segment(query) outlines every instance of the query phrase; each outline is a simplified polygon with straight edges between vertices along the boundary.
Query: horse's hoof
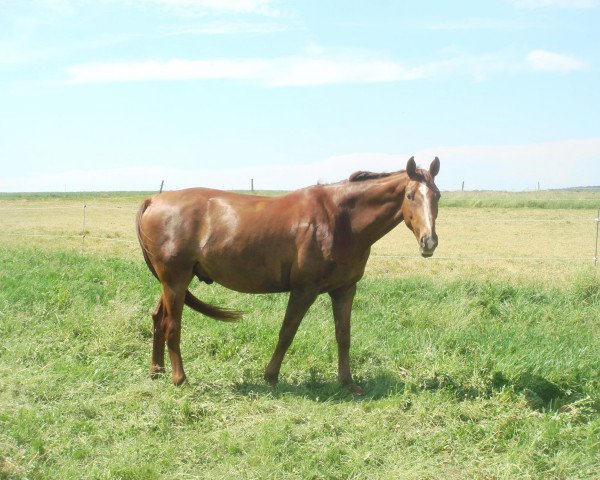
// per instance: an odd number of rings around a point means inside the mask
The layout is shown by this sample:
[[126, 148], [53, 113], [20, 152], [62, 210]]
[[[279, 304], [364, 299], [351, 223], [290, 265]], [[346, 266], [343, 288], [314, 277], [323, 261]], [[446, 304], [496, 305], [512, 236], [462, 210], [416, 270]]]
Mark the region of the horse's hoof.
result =
[[157, 365], [152, 365], [150, 368], [150, 378], [154, 380], [160, 377], [164, 374], [165, 368]]
[[353, 383], [349, 384], [347, 384], [346, 387], [354, 396], [364, 396], [365, 393], [363, 389], [357, 385]]
[[186, 378], [185, 374], [176, 376], [174, 375], [172, 380], [174, 385], [176, 386], [180, 386], [181, 385], [185, 382]]
[[275, 388], [278, 382], [278, 375], [273, 375], [266, 372], [265, 371], [264, 378], [264, 379], [271, 388]]

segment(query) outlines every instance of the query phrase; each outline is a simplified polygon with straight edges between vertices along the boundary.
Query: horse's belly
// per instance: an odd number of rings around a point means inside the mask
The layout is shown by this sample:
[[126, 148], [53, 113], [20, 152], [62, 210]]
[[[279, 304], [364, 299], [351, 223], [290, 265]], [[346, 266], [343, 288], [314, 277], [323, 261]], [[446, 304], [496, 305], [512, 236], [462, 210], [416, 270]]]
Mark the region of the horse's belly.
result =
[[294, 236], [290, 236], [287, 231], [274, 232], [270, 235], [252, 236], [239, 233], [241, 229], [219, 232], [219, 236], [211, 236], [210, 241], [200, 242], [198, 253], [198, 264], [204, 277], [214, 281], [230, 289], [247, 293], [273, 293], [305, 288], [315, 288], [322, 292], [330, 291], [357, 281], [362, 277], [369, 252], [349, 252], [345, 255], [333, 258], [327, 248], [314, 238], [314, 232], [307, 228], [303, 235], [296, 231]]
[[206, 255], [199, 259], [198, 266], [202, 276], [214, 281], [227, 288], [246, 293], [270, 293], [290, 291], [290, 280], [291, 262], [284, 259], [277, 260], [271, 256], [257, 254], [251, 255], [217, 254], [215, 255]]

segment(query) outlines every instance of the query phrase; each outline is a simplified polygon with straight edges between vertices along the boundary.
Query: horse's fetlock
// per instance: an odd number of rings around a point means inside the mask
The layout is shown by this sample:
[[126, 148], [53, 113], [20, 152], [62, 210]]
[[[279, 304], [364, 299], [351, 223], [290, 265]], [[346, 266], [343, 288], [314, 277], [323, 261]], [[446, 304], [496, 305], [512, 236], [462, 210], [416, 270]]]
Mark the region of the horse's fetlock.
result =
[[172, 380], [174, 385], [176, 386], [180, 386], [181, 385], [185, 382], [186, 378], [186, 375], [182, 373], [183, 374], [173, 374]]
[[153, 379], [159, 378], [162, 374], [164, 374], [165, 370], [164, 366], [163, 366], [156, 364], [152, 364], [150, 368], [150, 377]]
[[278, 383], [278, 378], [279, 374], [278, 372], [274, 372], [270, 370], [267, 368], [264, 373], [264, 378], [267, 383], [273, 387]]

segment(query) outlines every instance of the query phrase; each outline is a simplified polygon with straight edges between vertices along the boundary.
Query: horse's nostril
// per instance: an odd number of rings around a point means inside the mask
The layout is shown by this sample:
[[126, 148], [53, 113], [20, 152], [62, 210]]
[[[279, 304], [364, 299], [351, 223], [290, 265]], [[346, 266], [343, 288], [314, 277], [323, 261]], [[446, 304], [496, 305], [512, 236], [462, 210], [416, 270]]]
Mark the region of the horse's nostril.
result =
[[419, 243], [422, 249], [424, 249], [430, 251], [436, 248], [438, 244], [438, 239], [437, 235], [433, 235], [431, 236], [425, 236], [421, 237]]

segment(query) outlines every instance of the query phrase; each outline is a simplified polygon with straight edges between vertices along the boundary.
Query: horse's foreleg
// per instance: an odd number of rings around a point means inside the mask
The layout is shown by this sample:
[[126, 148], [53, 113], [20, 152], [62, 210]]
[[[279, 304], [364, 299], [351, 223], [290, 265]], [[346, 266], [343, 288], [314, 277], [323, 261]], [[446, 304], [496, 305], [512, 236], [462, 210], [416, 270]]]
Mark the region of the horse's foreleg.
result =
[[354, 383], [350, 367], [350, 359], [349, 354], [351, 339], [351, 313], [353, 301], [356, 291], [356, 284], [329, 292], [332, 300], [336, 339], [338, 346], [338, 373], [339, 381], [355, 395], [363, 395], [364, 393], [362, 389]]
[[156, 378], [160, 373], [164, 372], [164, 353], [165, 349], [164, 326], [164, 316], [165, 312], [162, 294], [158, 303], [152, 314], [153, 324], [153, 345], [150, 372], [151, 378]]
[[309, 308], [316, 299], [318, 292], [312, 291], [302, 290], [291, 292], [282, 326], [279, 335], [278, 342], [272, 357], [265, 370], [264, 377], [267, 382], [273, 386], [277, 383], [282, 361], [296, 333], [300, 323]]

